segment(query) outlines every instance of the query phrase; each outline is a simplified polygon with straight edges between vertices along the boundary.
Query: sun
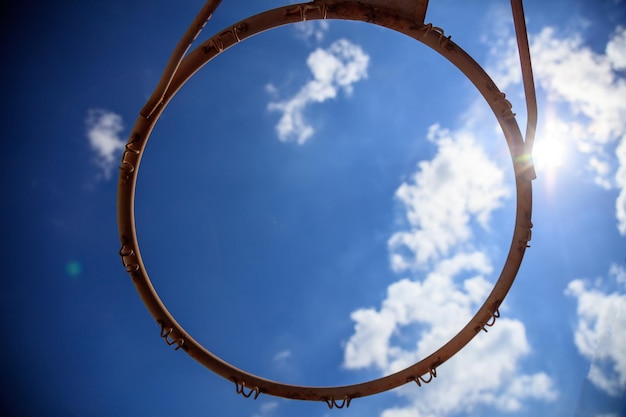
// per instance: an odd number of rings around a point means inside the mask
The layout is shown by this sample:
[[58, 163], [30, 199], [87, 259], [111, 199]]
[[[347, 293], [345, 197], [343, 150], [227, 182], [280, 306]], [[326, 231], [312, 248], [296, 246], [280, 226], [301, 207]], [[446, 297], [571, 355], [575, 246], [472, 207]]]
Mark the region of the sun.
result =
[[538, 172], [554, 172], [564, 165], [566, 161], [566, 147], [563, 141], [556, 138], [543, 138], [543, 139], [536, 141], [533, 147], [533, 159], [536, 171]]
[[542, 124], [537, 129], [538, 134], [533, 145], [532, 156], [536, 172], [550, 174], [552, 178], [562, 169], [566, 168], [572, 149], [572, 138], [576, 137], [578, 132], [575, 124], [569, 123], [559, 117], [556, 109], [552, 107], [548, 107], [545, 114], [545, 118]]

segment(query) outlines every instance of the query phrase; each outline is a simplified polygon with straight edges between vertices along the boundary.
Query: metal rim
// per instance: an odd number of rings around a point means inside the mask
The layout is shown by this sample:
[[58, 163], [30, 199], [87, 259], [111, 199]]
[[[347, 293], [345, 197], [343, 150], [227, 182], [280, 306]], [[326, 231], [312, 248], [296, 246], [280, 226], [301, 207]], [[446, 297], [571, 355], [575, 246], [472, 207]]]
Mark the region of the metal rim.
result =
[[[122, 246], [119, 252], [122, 262], [146, 306], [161, 328], [161, 337], [176, 350], [180, 349], [214, 372], [235, 383], [237, 393], [256, 399], [260, 393], [292, 399], [326, 402], [330, 408], [349, 406], [351, 399], [380, 393], [410, 382], [427, 383], [437, 376], [437, 368], [469, 343], [475, 335], [493, 325], [499, 316], [499, 307], [512, 285], [531, 237], [532, 188], [531, 181], [534, 177], [532, 163], [510, 103], [482, 68], [440, 29], [429, 24], [417, 23], [412, 19], [377, 6], [348, 1], [328, 3], [321, 1], [307, 4], [290, 5], [267, 11], [243, 20], [211, 37], [183, 58], [173, 71], [159, 99], [144, 107], [136, 122], [122, 158], [118, 188], [118, 226]], [[502, 129], [511, 154], [515, 176], [517, 204], [513, 237], [505, 265], [492, 291], [471, 320], [449, 341], [427, 357], [403, 370], [384, 377], [353, 385], [330, 387], [298, 386], [272, 381], [241, 370], [222, 360], [194, 340], [171, 315], [160, 299], [149, 278], [141, 258], [135, 227], [134, 203], [137, 175], [142, 154], [152, 130], [164, 109], [175, 94], [195, 72], [226, 49], [260, 32], [287, 24], [316, 19], [332, 19], [361, 21], [389, 28], [420, 41], [444, 57], [465, 74], [480, 92], [491, 108]]]

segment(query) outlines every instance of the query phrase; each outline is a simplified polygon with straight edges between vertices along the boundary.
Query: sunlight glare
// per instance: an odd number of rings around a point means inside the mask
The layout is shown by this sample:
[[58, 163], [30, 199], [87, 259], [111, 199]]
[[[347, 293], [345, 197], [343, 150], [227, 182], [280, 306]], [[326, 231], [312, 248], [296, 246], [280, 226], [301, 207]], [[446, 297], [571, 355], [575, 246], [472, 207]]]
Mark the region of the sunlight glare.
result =
[[533, 159], [535, 167], [538, 172], [554, 171], [564, 165], [566, 157], [565, 146], [563, 140], [552, 138], [545, 138], [536, 142], [535, 143], [533, 149]]

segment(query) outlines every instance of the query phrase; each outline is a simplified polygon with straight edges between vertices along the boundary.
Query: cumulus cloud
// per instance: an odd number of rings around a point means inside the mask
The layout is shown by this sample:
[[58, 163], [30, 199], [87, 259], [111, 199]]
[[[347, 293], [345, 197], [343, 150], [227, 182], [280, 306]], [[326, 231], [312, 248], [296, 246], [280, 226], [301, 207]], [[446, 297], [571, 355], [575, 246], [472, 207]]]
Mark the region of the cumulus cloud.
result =
[[121, 116], [113, 112], [101, 109], [93, 109], [88, 112], [86, 123], [87, 131], [86, 133], [90, 146], [95, 155], [96, 164], [102, 169], [102, 173], [105, 179], [110, 179], [111, 172], [125, 145], [125, 141], [120, 138], [120, 134], [124, 128]]
[[[444, 343], [470, 319], [472, 310], [476, 308], [491, 287], [482, 274], [491, 272], [492, 268], [484, 254], [476, 252], [465, 254], [459, 254], [440, 263], [422, 282], [403, 279], [390, 285], [387, 290], [387, 295], [379, 311], [372, 308], [355, 310], [352, 314], [352, 318], [355, 323], [355, 332], [347, 344], [345, 350], [345, 367], [350, 368], [361, 368], [373, 365], [384, 373], [390, 373], [398, 371], [417, 361], [418, 357], [427, 356], [437, 347]], [[397, 346], [391, 348], [392, 336], [410, 324], [416, 323], [424, 325], [418, 344], [407, 350]], [[455, 276], [469, 272], [473, 276], [459, 284], [455, 282]]]
[[[537, 78], [541, 86], [550, 95], [550, 99], [566, 102], [574, 116], [581, 115], [586, 122], [586, 129], [594, 146], [613, 142], [625, 133], [626, 104], [623, 99], [626, 94], [626, 81], [613, 71], [614, 63], [611, 56], [598, 54], [582, 44], [581, 38], [558, 39], [552, 29], [546, 28], [532, 41], [532, 55]], [[623, 30], [614, 37], [621, 37]], [[617, 52], [614, 58], [619, 58]]]
[[577, 301], [577, 324], [574, 340], [580, 354], [589, 359], [591, 363], [588, 375], [589, 380], [597, 387], [610, 395], [619, 396], [626, 392], [626, 326], [626, 270], [614, 263], [609, 270], [609, 280], [616, 285], [616, 290], [610, 292], [600, 288], [602, 281], [591, 282], [581, 279], [577, 279], [570, 282], [565, 292], [569, 296], [575, 297]]
[[[453, 133], [434, 125], [427, 136], [438, 148], [433, 160], [419, 162], [415, 172], [397, 189], [396, 198], [405, 210], [404, 229], [392, 235], [388, 242], [392, 270], [409, 276], [391, 284], [380, 307], [361, 308], [353, 311], [354, 331], [344, 348], [344, 366], [350, 369], [374, 368], [382, 374], [388, 374], [404, 368], [429, 354], [456, 333], [471, 316], [490, 288], [491, 264], [488, 254], [470, 250], [466, 243], [472, 238], [477, 226], [488, 227], [491, 214], [510, 192], [504, 185], [500, 169], [488, 160], [473, 137], [465, 129]], [[548, 97], [539, 132], [548, 132], [552, 139], [573, 143], [585, 162], [594, 182], [605, 189], [617, 189], [616, 214], [619, 232], [626, 236], [626, 100], [626, 82], [623, 71], [626, 67], [626, 29], [618, 27], [607, 43], [604, 54], [585, 46], [581, 36], [560, 37], [549, 27], [530, 38], [537, 87]], [[383, 411], [383, 417], [454, 415], [484, 405], [504, 411], [518, 411], [527, 400], [553, 401], [558, 394], [551, 377], [543, 372], [523, 372], [521, 362], [531, 351], [523, 323], [512, 318], [500, 318], [488, 335], [479, 335], [462, 351], [438, 369], [439, 377], [445, 376], [445, 384], [436, 379], [417, 398], [409, 387], [396, 391], [407, 398], [407, 404]], [[565, 292], [579, 302], [575, 342], [581, 354], [592, 360], [588, 378], [601, 389], [612, 395], [622, 394], [626, 387], [626, 314], [626, 270], [614, 265], [608, 273], [620, 290], [610, 292], [584, 280], [573, 280]], [[504, 56], [493, 54], [499, 65], [489, 71], [503, 90], [521, 84], [516, 46], [512, 38]], [[426, 265], [431, 272], [420, 273]]]
[[309, 21], [300, 22], [294, 25], [296, 32], [296, 36], [306, 41], [313, 40], [317, 42], [317, 43], [322, 42], [325, 36], [329, 29], [329, 22], [326, 20], [313, 20]]
[[480, 335], [458, 354], [445, 364], [438, 374], [440, 379], [435, 378], [420, 394], [418, 399], [415, 394], [416, 386], [409, 386], [399, 392], [410, 402], [406, 405], [385, 410], [380, 416], [385, 417], [430, 417], [452, 415], [463, 415], [463, 411], [469, 411], [481, 406], [504, 412], [513, 412], [521, 410], [525, 402], [532, 400], [553, 401], [557, 396], [552, 379], [544, 373], [521, 374], [518, 365], [520, 359], [526, 354], [527, 343], [520, 347], [514, 343], [526, 343], [522, 325], [519, 321], [507, 320], [486, 335]]
[[[283, 113], [276, 127], [279, 139], [285, 142], [294, 141], [300, 144], [305, 143], [314, 133], [314, 129], [307, 121], [304, 115], [306, 107], [312, 103], [320, 103], [337, 97], [339, 91], [343, 91], [346, 95], [352, 94], [353, 84], [367, 77], [367, 70], [369, 62], [369, 56], [358, 46], [345, 39], [340, 39], [332, 44], [326, 49], [318, 48], [310, 54], [307, 60], [307, 64], [314, 78], [308, 82], [292, 97], [286, 100], [269, 102], [268, 110]], [[266, 88], [271, 92], [277, 93], [276, 87], [271, 85]]]
[[613, 37], [611, 38], [606, 47], [606, 54], [610, 61], [613, 67], [617, 71], [622, 70], [626, 70], [626, 32], [625, 28], [618, 26]]
[[[538, 34], [530, 37], [534, 72], [537, 85], [548, 96], [548, 107], [540, 121], [538, 142], [551, 138], [567, 144], [574, 143], [576, 148], [587, 157], [587, 169], [596, 184], [606, 189], [618, 188], [619, 192], [616, 207], [617, 227], [622, 235], [626, 235], [626, 174], [624, 166], [626, 162], [626, 99], [626, 79], [623, 72], [626, 67], [626, 28], [618, 26], [606, 44], [605, 53], [599, 53], [584, 45], [582, 36], [559, 37], [553, 28], [545, 28]], [[514, 39], [510, 41], [503, 56], [497, 56], [498, 65], [492, 73], [502, 89], [506, 89], [509, 85], [522, 82]]]
[[438, 146], [438, 152], [432, 160], [419, 162], [419, 168], [408, 182], [404, 182], [396, 192], [396, 197], [405, 207], [409, 229], [395, 233], [389, 240], [393, 271], [399, 272], [424, 265], [429, 261], [448, 254], [450, 249], [470, 238], [472, 221], [486, 227], [492, 211], [501, 206], [503, 199], [510, 193], [503, 183], [503, 173], [489, 158], [469, 133], [457, 132], [453, 137], [449, 131], [434, 125], [429, 130], [428, 139]]
[[[429, 128], [428, 137], [439, 148], [432, 160], [420, 162], [410, 180], [399, 187], [396, 193], [397, 200], [404, 209], [406, 230], [394, 234], [389, 241], [392, 269], [413, 274], [412, 278], [404, 278], [390, 285], [380, 307], [361, 308], [353, 312], [354, 332], [344, 346], [344, 367], [351, 369], [374, 368], [382, 374], [389, 374], [405, 368], [432, 353], [457, 333], [470, 319], [492, 288], [490, 277], [494, 273], [488, 253], [466, 249], [463, 243], [472, 237], [475, 226], [488, 227], [491, 214], [510, 192], [504, 182], [503, 172], [488, 159], [478, 142], [466, 131], [451, 132], [436, 125]], [[558, 396], [552, 380], [545, 372], [521, 373], [520, 361], [531, 352], [523, 323], [512, 318], [500, 318], [488, 335], [480, 334], [458, 354], [438, 369], [438, 374], [445, 382], [435, 379], [416, 398], [413, 385], [395, 391], [407, 399], [407, 404], [383, 411], [382, 417], [446, 416], [484, 406], [504, 411], [514, 411], [522, 408], [524, 402], [531, 399], [550, 401]], [[431, 268], [429, 273], [420, 273], [419, 267], [428, 264]]]
[[620, 191], [616, 201], [616, 215], [618, 223], [618, 229], [621, 235], [626, 236], [626, 137], [623, 137], [620, 143], [616, 150], [616, 156], [617, 154], [619, 168], [617, 170], [615, 178]]

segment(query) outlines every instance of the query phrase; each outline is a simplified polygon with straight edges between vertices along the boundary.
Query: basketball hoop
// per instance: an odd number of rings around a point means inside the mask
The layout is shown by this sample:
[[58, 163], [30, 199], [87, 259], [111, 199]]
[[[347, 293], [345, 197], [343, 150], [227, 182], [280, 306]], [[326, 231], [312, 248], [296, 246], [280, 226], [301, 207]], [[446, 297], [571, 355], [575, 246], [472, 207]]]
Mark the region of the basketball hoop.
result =
[[[380, 393], [413, 381], [419, 386], [436, 378], [438, 367], [467, 345], [479, 332], [488, 330], [500, 315], [499, 308], [514, 281], [531, 238], [532, 184], [535, 174], [531, 158], [537, 115], [535, 94], [523, 10], [521, 0], [511, 0], [527, 103], [527, 128], [524, 140], [509, 102], [482, 68], [438, 27], [424, 23], [428, 0], [317, 0], [310, 3], [289, 5], [266, 11], [241, 21], [219, 32], [187, 54], [189, 47], [219, 4], [220, 0], [208, 0], [177, 46], [154, 93], [140, 112], [122, 157], [118, 187], [118, 225], [121, 242], [120, 257], [144, 303], [161, 328], [160, 336], [176, 350], [182, 350], [212, 371], [234, 383], [238, 394], [256, 399], [261, 393], [269, 395], [293, 399], [325, 402], [331, 408], [348, 407], [353, 399]], [[318, 387], [291, 385], [269, 380], [236, 368], [218, 357], [198, 343], [176, 322], [155, 291], [141, 258], [135, 225], [134, 204], [137, 175], [142, 155], [153, 128], [167, 105], [179, 89], [202, 67], [225, 50], [258, 33], [280, 26], [309, 20], [334, 19], [360, 21], [389, 28], [420, 41], [444, 57], [466, 75], [479, 91], [491, 108], [503, 131], [512, 159], [515, 176], [517, 204], [515, 225], [512, 240], [505, 265], [493, 289], [472, 319], [449, 341], [427, 357], [403, 370], [387, 376], [358, 384], [332, 387]]]

